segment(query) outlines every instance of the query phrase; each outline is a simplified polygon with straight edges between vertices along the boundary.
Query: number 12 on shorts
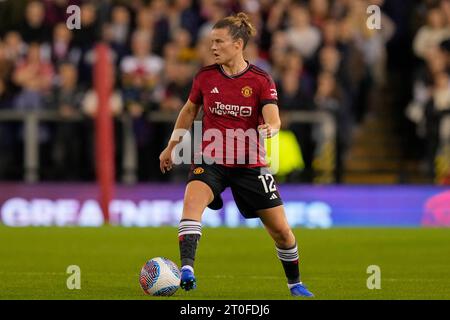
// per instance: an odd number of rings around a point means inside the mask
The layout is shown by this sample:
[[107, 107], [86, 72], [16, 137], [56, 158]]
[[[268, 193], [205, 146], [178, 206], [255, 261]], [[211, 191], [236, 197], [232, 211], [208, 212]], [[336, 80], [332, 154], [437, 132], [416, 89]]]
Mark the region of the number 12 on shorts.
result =
[[263, 185], [265, 192], [265, 193], [274, 192], [276, 191], [276, 186], [274, 182], [275, 182], [273, 176], [270, 174], [265, 174], [263, 175], [259, 175], [258, 177], [261, 181]]

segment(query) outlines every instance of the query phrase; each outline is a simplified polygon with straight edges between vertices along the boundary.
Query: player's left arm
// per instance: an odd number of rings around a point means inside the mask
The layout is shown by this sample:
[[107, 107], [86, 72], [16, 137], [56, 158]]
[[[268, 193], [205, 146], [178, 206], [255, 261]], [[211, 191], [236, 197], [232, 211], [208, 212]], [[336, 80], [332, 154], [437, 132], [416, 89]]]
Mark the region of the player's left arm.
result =
[[261, 83], [260, 99], [262, 107], [261, 112], [264, 120], [264, 124], [258, 126], [258, 130], [263, 137], [268, 138], [275, 136], [279, 131], [281, 126], [281, 122], [279, 114], [277, 90], [275, 84], [273, 80], [270, 76], [266, 76]]
[[262, 109], [262, 113], [264, 121], [264, 124], [258, 126], [258, 130], [264, 137], [269, 138], [275, 136], [279, 131], [281, 126], [281, 122], [279, 114], [279, 110], [277, 105], [273, 103], [269, 103], [264, 105]]

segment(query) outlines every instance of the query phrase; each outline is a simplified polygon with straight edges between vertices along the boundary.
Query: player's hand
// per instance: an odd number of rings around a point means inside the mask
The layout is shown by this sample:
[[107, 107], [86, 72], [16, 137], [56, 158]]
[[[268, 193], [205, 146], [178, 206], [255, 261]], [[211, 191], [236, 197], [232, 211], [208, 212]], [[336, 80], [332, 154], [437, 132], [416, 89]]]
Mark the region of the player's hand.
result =
[[279, 129], [276, 129], [272, 128], [270, 124], [263, 124], [258, 126], [258, 130], [260, 134], [263, 138], [270, 138], [274, 136], [278, 133]]
[[159, 160], [160, 158], [160, 169], [163, 174], [165, 174], [166, 171], [170, 171], [172, 169], [173, 163], [171, 155], [172, 153], [172, 148], [168, 147], [165, 148], [160, 155]]

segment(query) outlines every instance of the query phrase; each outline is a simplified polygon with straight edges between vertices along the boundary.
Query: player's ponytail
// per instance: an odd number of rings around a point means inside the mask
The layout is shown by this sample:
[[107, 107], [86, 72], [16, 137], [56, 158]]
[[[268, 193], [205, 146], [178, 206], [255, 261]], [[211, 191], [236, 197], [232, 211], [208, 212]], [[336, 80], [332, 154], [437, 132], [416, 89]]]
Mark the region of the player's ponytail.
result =
[[235, 40], [242, 39], [244, 44], [244, 49], [247, 44], [250, 38], [256, 35], [256, 31], [250, 21], [248, 16], [244, 12], [240, 12], [234, 16], [229, 16], [222, 19], [215, 24], [212, 28], [217, 29], [228, 28], [232, 38]]

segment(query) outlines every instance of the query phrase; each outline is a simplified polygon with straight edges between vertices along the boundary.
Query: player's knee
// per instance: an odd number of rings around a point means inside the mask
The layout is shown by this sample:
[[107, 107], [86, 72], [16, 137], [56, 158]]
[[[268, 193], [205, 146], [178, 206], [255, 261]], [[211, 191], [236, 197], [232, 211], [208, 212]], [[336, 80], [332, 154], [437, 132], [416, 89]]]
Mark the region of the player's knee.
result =
[[295, 238], [290, 229], [291, 228], [282, 228], [280, 229], [274, 230], [275, 241], [278, 247], [281, 248], [287, 248], [292, 247], [295, 243]]
[[202, 213], [205, 208], [196, 201], [192, 199], [187, 199], [189, 200], [184, 201], [183, 210], [183, 218], [187, 218], [196, 220], [200, 220], [201, 218]]

